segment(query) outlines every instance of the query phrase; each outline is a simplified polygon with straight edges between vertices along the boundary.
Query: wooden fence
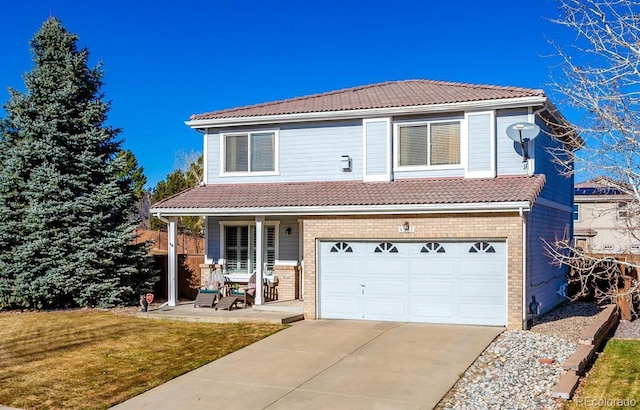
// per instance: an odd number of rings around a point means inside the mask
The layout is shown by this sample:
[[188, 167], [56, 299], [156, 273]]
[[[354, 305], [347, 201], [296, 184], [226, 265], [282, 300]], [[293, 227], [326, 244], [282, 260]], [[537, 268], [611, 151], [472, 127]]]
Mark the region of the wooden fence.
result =
[[[152, 241], [151, 252], [157, 254], [166, 253], [168, 248], [168, 239], [166, 231], [144, 230], [137, 230], [134, 243], [139, 243], [147, 241]], [[182, 233], [177, 235], [177, 251], [184, 254], [198, 254], [204, 252], [204, 240], [203, 236], [189, 235]]]
[[[204, 263], [204, 254], [178, 254], [178, 299], [183, 300], [194, 300], [197, 295], [200, 282], [200, 264]], [[155, 298], [166, 300], [168, 295], [168, 255], [154, 255], [154, 266], [159, 272], [160, 277], [154, 288]]]
[[[634, 320], [633, 312], [638, 312], [640, 307], [640, 300], [632, 294], [631, 289], [635, 281], [638, 281], [638, 269], [627, 265], [626, 262], [640, 267], [640, 254], [587, 254], [587, 256], [598, 259], [601, 262], [593, 262], [596, 267], [600, 265], [602, 269], [606, 269], [607, 261], [618, 261], [619, 276], [612, 276], [607, 279], [604, 278], [605, 274], [601, 278], [589, 280], [590, 288], [585, 299], [592, 299], [594, 295], [593, 288], [599, 288], [601, 292], [607, 293], [612, 286], [617, 286], [620, 296], [617, 297], [617, 304], [620, 310], [622, 319], [629, 320]], [[568, 291], [569, 295], [576, 295], [580, 290], [579, 282], [571, 283], [571, 279]], [[576, 279], [579, 274], [571, 272], [570, 278]]]

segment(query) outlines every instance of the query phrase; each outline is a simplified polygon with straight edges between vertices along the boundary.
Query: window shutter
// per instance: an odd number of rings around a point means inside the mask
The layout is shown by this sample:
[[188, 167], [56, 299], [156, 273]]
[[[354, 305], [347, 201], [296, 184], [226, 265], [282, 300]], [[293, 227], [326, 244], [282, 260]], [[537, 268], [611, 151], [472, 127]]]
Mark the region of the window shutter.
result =
[[430, 165], [460, 164], [460, 122], [451, 122], [449, 123], [435, 123], [431, 124], [431, 146]]
[[241, 135], [239, 136], [227, 136], [225, 141], [226, 147], [225, 170], [228, 172], [244, 172], [248, 171], [248, 135]]
[[426, 124], [421, 126], [402, 126], [399, 130], [399, 144], [400, 166], [404, 166], [427, 165], [428, 151], [428, 136]]
[[269, 269], [272, 269], [275, 264], [275, 234], [276, 230], [274, 226], [270, 226], [266, 228], [266, 252], [265, 261], [264, 261]]
[[248, 232], [248, 227], [227, 226], [225, 230], [225, 235], [226, 255], [228, 267], [233, 270], [248, 272], [249, 265]]
[[275, 135], [272, 133], [255, 133], [251, 135], [251, 172], [270, 171], [274, 171], [274, 143]]
[[[275, 231], [276, 231], [274, 226], [265, 226], [264, 229], [265, 237], [263, 242], [263, 246], [265, 251], [263, 255], [263, 264], [266, 263], [268, 269], [273, 269], [275, 262]], [[255, 263], [257, 250], [256, 247], [256, 228], [254, 225], [253, 230], [253, 260]]]

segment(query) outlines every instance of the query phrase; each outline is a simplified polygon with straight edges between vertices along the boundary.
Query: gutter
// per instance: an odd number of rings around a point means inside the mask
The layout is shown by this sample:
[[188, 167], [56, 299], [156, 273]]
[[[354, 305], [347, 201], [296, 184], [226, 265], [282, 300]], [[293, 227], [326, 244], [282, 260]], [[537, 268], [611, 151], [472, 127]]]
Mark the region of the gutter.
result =
[[377, 108], [350, 110], [320, 112], [284, 114], [253, 116], [241, 116], [221, 118], [203, 119], [185, 121], [185, 124], [195, 129], [229, 127], [233, 126], [254, 125], [274, 123], [288, 123], [326, 120], [359, 119], [373, 117], [416, 114], [422, 114], [457, 111], [465, 111], [494, 109], [519, 108], [525, 106], [544, 106], [548, 99], [544, 96], [536, 96], [493, 100], [485, 100], [466, 102], [400, 107]]
[[421, 205], [390, 205], [368, 206], [289, 206], [271, 207], [223, 208], [157, 208], [150, 210], [157, 215], [174, 216], [209, 216], [260, 215], [296, 216], [307, 215], [360, 215], [399, 214], [414, 213], [418, 214], [433, 213], [473, 213], [484, 212], [488, 213], [507, 212], [517, 212], [530, 209], [530, 201], [520, 201], [516, 202], [492, 202], [468, 204], [443, 204]]

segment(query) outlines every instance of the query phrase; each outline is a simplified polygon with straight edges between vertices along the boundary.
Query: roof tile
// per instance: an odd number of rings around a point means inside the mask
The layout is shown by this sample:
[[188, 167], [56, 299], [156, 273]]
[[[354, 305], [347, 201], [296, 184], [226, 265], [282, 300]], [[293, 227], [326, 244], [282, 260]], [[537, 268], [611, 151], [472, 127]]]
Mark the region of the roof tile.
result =
[[215, 184], [195, 187], [153, 205], [152, 210], [165, 209], [213, 209], [220, 211], [244, 208], [288, 208], [352, 206], [378, 206], [440, 204], [462, 204], [504, 202], [520, 202], [527, 201], [532, 205], [546, 182], [543, 174], [532, 176], [506, 176], [494, 178], [478, 179], [451, 178], [433, 179], [415, 179], [386, 182], [341, 181], [323, 182], [279, 183]]
[[479, 85], [463, 83], [428, 80], [405, 80], [379, 83], [289, 99], [192, 115], [190, 120], [199, 120], [309, 113], [342, 111], [366, 109], [404, 107], [465, 102], [539, 96], [544, 96], [544, 91], [537, 89], [488, 85]]

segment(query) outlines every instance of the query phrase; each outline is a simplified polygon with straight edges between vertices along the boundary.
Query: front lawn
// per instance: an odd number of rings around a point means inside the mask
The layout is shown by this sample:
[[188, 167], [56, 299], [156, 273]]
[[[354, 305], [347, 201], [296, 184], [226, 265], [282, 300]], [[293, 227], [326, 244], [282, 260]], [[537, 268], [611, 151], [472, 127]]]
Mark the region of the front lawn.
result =
[[634, 340], [621, 340], [613, 339], [608, 341], [602, 353], [585, 379], [583, 388], [579, 392], [564, 408], [568, 409], [601, 408], [635, 408], [640, 405], [640, 341]]
[[55, 408], [78, 409], [105, 409], [196, 368], [257, 341], [284, 328], [280, 325], [262, 324], [218, 324], [147, 320], [130, 316], [123, 316], [104, 311], [88, 310], [22, 313], [0, 313], [0, 405], [22, 408], [49, 409]]

